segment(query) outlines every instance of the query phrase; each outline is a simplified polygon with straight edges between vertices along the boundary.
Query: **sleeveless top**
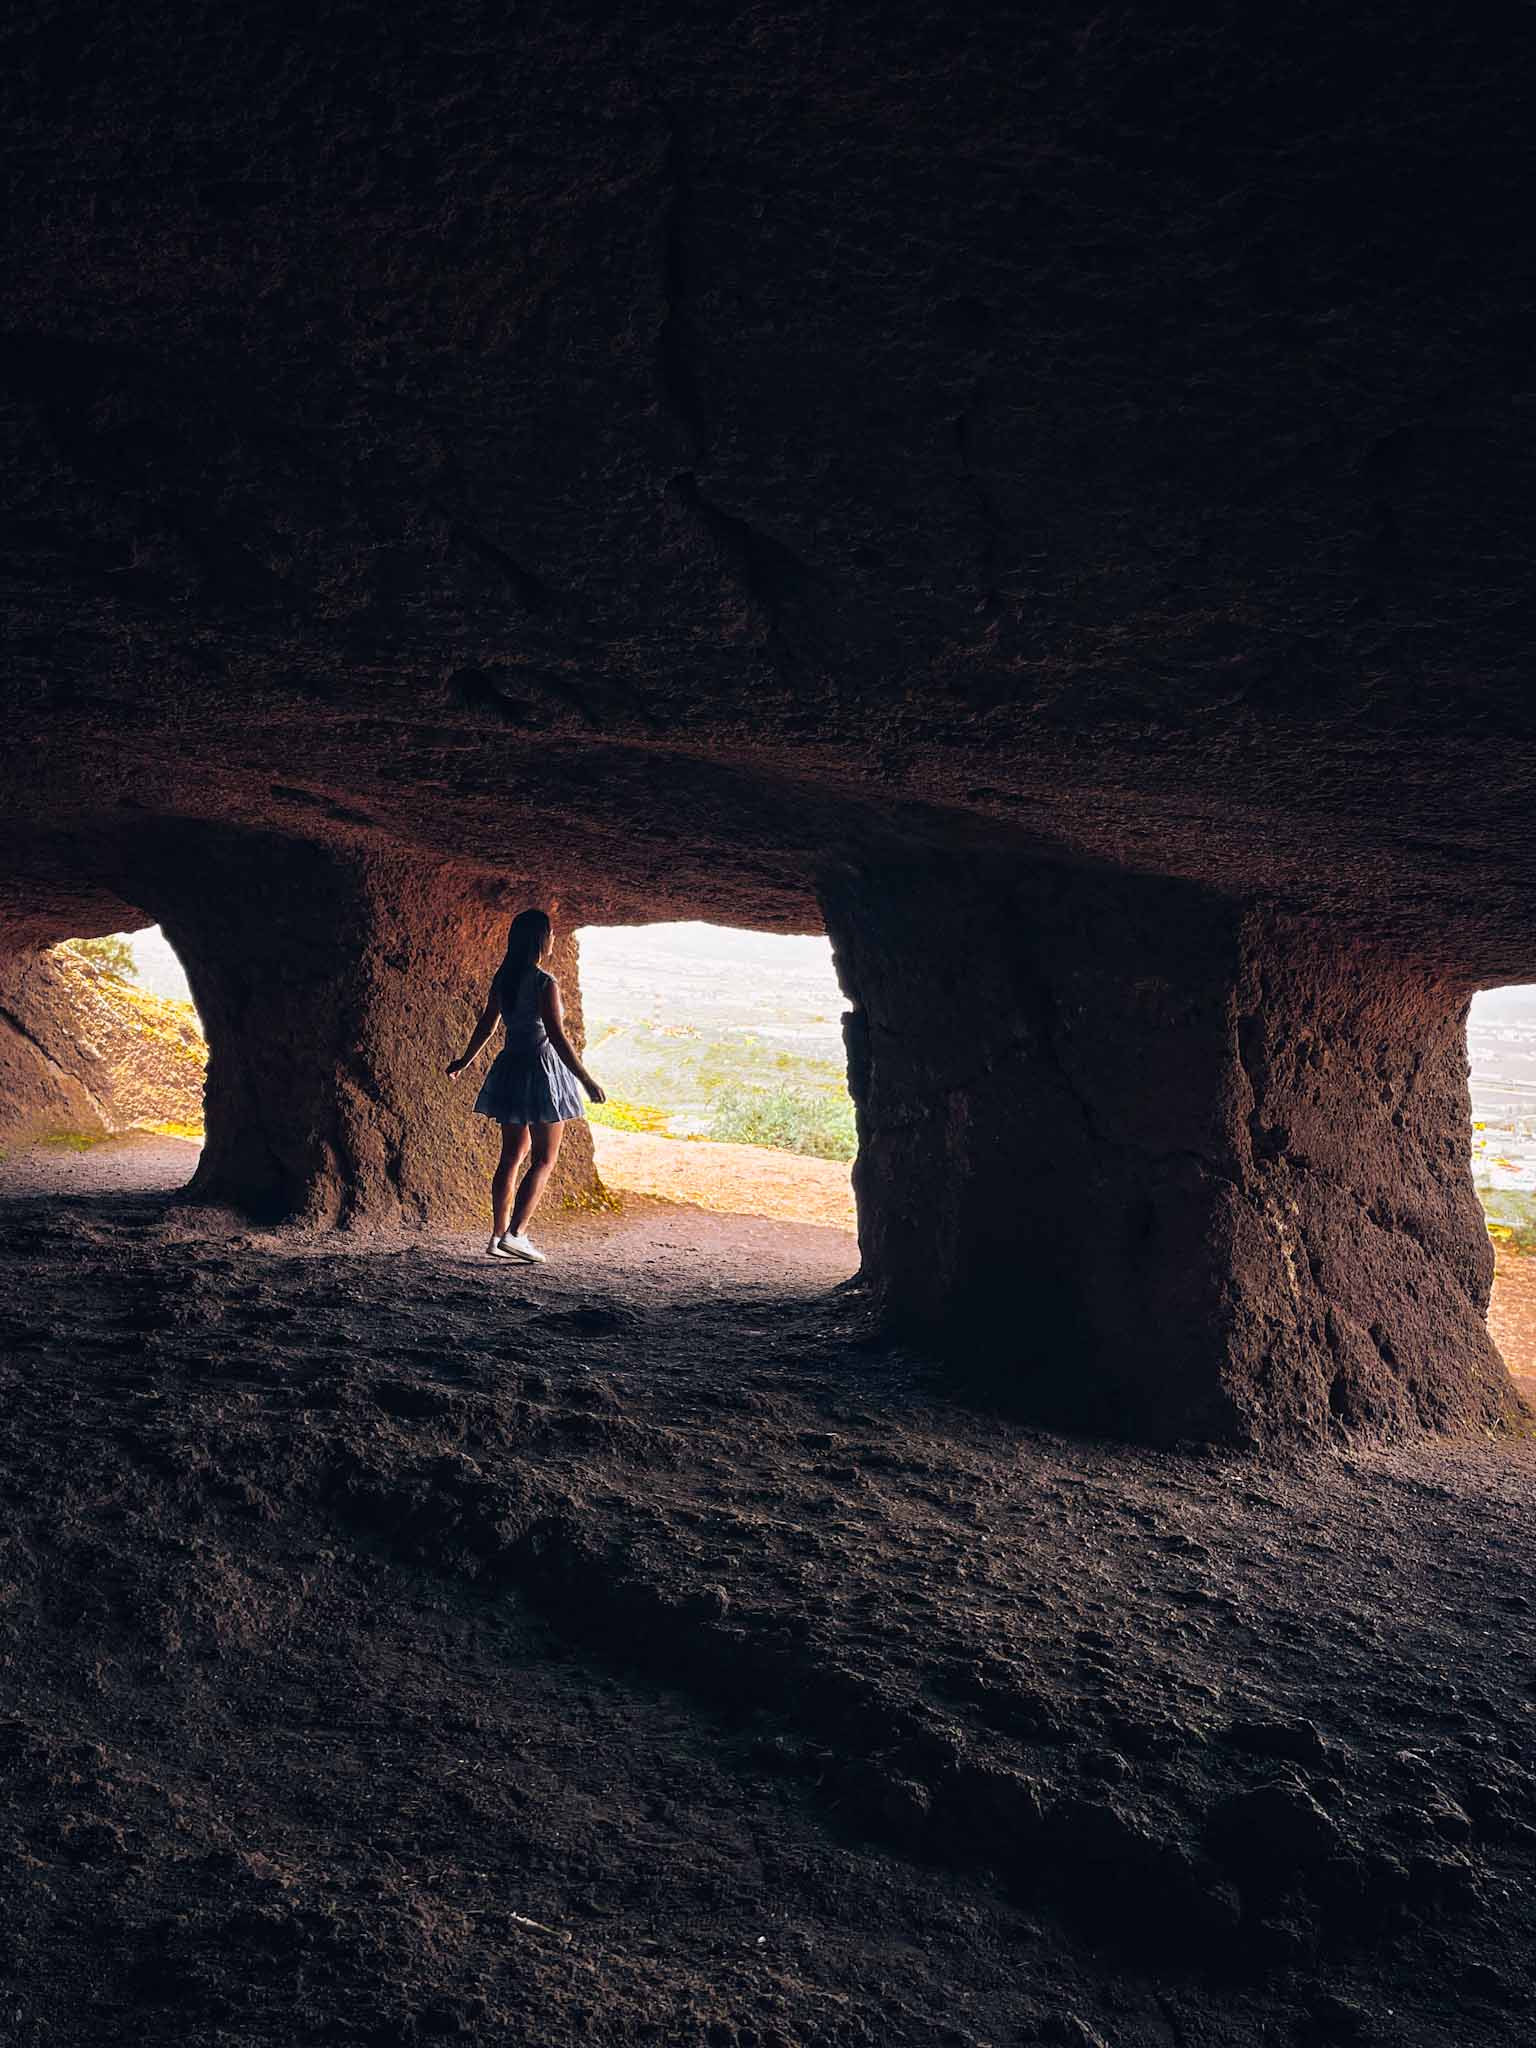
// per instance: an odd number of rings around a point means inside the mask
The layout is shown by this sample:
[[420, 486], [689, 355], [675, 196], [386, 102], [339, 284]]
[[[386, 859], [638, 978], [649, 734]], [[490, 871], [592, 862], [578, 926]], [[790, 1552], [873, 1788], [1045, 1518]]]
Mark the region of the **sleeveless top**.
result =
[[538, 1052], [549, 1043], [541, 1012], [545, 989], [553, 983], [553, 976], [534, 965], [525, 970], [514, 984], [509, 977], [499, 977], [497, 986], [499, 1007], [505, 1030], [506, 1050], [523, 1053]]

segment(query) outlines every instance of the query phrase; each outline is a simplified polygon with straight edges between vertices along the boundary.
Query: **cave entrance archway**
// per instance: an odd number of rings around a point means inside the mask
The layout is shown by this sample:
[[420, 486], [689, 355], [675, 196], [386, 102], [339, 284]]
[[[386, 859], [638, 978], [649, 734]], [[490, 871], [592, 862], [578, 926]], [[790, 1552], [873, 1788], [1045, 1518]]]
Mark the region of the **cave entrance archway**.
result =
[[[91, 1067], [102, 1109], [112, 1131], [172, 1137], [201, 1147], [204, 1131], [204, 1086], [207, 1064], [206, 1034], [183, 963], [167, 935], [155, 924], [93, 938], [70, 938], [50, 951], [75, 998], [74, 1022], [83, 1071]], [[195, 1155], [188, 1155], [187, 1171], [195, 1164]]]
[[1485, 988], [1472, 1001], [1468, 1022], [1473, 1177], [1494, 1244], [1496, 1265], [1488, 1319], [1490, 1331], [1512, 1374], [1528, 1398], [1536, 1397], [1536, 984]]
[[180, 962], [160, 932], [129, 927], [109, 934], [89, 933], [5, 955], [0, 969], [0, 1126], [7, 1141], [81, 1153], [108, 1141], [174, 1140], [161, 1166], [170, 1187], [184, 1184], [195, 1167], [203, 1132], [204, 1035]]
[[783, 935], [697, 921], [583, 928], [578, 934], [587, 1061], [610, 1099], [591, 1113], [597, 1169], [608, 1187], [712, 1209], [849, 1232], [850, 1271], [856, 1260], [851, 1174], [857, 1144], [842, 1031], [848, 1001], [839, 986], [829, 939], [819, 934]]
[[[1287, 1432], [1506, 1425], [1517, 1400], [1484, 1316], [1494, 1259], [1471, 1175], [1464, 983], [1311, 921], [1176, 880], [1020, 858], [1011, 848], [870, 836], [841, 853], [827, 839], [814, 890], [851, 1007], [842, 1031], [857, 1119], [858, 1267], [873, 1314], [943, 1353], [969, 1382], [1036, 1418], [1159, 1438], [1196, 1434], [1252, 1443]], [[26, 984], [59, 936], [161, 923], [187, 966], [210, 1043], [206, 1141], [189, 1194], [253, 1218], [343, 1229], [482, 1228], [497, 1139], [447, 1071], [470, 1038], [515, 911], [540, 900], [627, 914], [685, 900], [658, 882], [615, 899], [574, 894], [564, 874], [530, 878], [387, 846], [180, 819], [98, 843], [26, 840], [11, 881], [0, 1018], [36, 1015]], [[568, 1131], [553, 1201], [580, 1210], [599, 1200], [586, 1122]], [[581, 1047], [578, 944], [558, 920], [554, 955]], [[771, 1277], [774, 1229], [745, 1216], [738, 1265]], [[612, 1067], [598, 1003], [591, 1064], [621, 1102], [629, 1085]], [[819, 923], [804, 892], [762, 910], [764, 921]], [[3, 1042], [23, 1060], [42, 1056], [23, 1030]]]

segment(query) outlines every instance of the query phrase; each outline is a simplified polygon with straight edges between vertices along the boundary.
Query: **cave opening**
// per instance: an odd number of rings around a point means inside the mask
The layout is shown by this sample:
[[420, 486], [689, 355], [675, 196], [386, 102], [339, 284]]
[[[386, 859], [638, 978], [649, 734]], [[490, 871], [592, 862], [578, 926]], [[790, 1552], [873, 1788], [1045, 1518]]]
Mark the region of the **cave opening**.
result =
[[856, 1226], [852, 1174], [857, 1145], [842, 1028], [848, 1001], [839, 985], [829, 940], [821, 933], [786, 935], [694, 921], [582, 928], [578, 936], [587, 1061], [609, 1098], [589, 1111], [598, 1174], [610, 1189], [851, 1233]]
[[1467, 1038], [1472, 1123], [1471, 1158], [1473, 1178], [1494, 1249], [1495, 1269], [1488, 1319], [1490, 1331], [1513, 1377], [1528, 1396], [1536, 1392], [1536, 985], [1518, 984], [1480, 990], [1470, 1004]]
[[105, 1143], [159, 1145], [163, 1171], [175, 1182], [189, 1177], [202, 1144], [207, 1043], [178, 953], [158, 927], [142, 927], [68, 937], [6, 957], [0, 1016], [0, 1064], [5, 1069], [7, 1138], [64, 1152], [86, 1152]]

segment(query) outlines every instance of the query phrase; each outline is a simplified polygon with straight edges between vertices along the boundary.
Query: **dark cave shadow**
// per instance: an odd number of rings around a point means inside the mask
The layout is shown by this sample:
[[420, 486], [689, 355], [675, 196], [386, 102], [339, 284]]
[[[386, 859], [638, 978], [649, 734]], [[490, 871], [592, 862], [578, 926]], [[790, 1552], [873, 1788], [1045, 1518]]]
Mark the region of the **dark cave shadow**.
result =
[[185, 1186], [172, 1189], [124, 1189], [0, 1191], [0, 1212], [16, 1213], [35, 1208], [76, 1213], [85, 1216], [124, 1211], [144, 1215], [162, 1215], [175, 1208], [196, 1206], [184, 1200]]

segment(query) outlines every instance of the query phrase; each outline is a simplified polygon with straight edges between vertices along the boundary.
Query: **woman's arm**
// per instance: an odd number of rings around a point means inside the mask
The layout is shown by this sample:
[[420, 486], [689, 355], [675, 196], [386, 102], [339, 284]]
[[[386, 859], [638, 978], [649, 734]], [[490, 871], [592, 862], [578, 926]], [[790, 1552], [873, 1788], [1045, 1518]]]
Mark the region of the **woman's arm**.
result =
[[461, 1057], [449, 1064], [445, 1072], [450, 1079], [456, 1079], [474, 1060], [490, 1038], [499, 1019], [499, 1005], [496, 985], [494, 980], [486, 1004], [466, 1050]]
[[557, 983], [550, 977], [544, 988], [541, 1006], [542, 1018], [549, 1037], [559, 1057], [584, 1088], [592, 1102], [599, 1104], [606, 1100], [605, 1091], [594, 1081], [580, 1061], [564, 1030], [562, 1001]]

